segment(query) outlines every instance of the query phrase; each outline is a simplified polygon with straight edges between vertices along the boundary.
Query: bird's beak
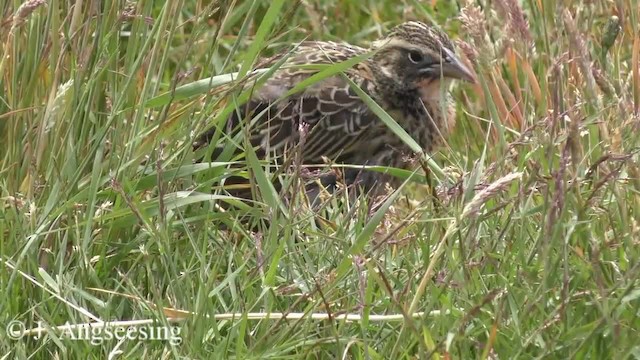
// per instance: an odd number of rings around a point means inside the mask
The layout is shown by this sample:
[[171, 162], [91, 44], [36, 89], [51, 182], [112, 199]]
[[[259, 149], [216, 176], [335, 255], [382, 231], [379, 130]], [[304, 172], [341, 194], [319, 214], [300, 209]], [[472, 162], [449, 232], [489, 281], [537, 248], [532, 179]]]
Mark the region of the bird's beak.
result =
[[430, 70], [435, 74], [445, 77], [462, 80], [466, 81], [473, 84], [477, 81], [472, 71], [468, 67], [464, 65], [458, 57], [451, 50], [445, 49], [448, 61], [438, 64]]

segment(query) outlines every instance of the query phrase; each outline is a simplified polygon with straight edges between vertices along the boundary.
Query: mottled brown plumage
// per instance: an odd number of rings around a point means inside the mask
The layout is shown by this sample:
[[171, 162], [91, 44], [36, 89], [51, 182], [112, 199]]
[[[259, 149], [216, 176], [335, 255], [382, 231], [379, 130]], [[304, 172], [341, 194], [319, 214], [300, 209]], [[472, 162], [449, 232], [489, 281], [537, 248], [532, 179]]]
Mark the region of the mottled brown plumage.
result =
[[[368, 107], [344, 78], [338, 75], [327, 78], [285, 98], [287, 92], [300, 82], [318, 72], [317, 69], [302, 68], [298, 65], [339, 63], [359, 55], [372, 54], [344, 73], [383, 108], [413, 137], [425, 152], [432, 152], [447, 135], [455, 119], [448, 88], [450, 79], [474, 80], [473, 75], [456, 57], [452, 43], [443, 32], [419, 22], [407, 22], [392, 29], [387, 36], [376, 41], [367, 49], [345, 43], [310, 41], [299, 44], [281, 68], [261, 87], [256, 89], [251, 101], [228, 120], [227, 129], [232, 132], [247, 118], [262, 114], [250, 131], [251, 143], [262, 157], [269, 153], [286, 156], [296, 145], [300, 145], [303, 164], [321, 164], [326, 159], [339, 163], [411, 168], [411, 151]], [[347, 182], [352, 183], [358, 180], [367, 191], [391, 179], [374, 172], [363, 172], [352, 170], [345, 173]], [[262, 62], [261, 67], [271, 67], [287, 53], [283, 53]], [[201, 146], [209, 141], [214, 129], [200, 137], [195, 146]], [[336, 178], [324, 178], [323, 183], [330, 186]], [[305, 141], [300, 143], [302, 133]]]

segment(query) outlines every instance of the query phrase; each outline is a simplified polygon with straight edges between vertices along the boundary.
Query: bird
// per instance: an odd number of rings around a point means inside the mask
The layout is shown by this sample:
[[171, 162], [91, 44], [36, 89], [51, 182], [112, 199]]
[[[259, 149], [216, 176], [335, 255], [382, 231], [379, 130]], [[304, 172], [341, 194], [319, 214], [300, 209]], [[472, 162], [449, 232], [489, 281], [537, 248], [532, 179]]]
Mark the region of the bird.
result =
[[[306, 40], [261, 61], [257, 67], [268, 68], [281, 62], [280, 67], [260, 86], [252, 90], [250, 99], [229, 116], [225, 128], [228, 135], [243, 131], [259, 158], [281, 158], [299, 151], [299, 160], [303, 165], [323, 164], [327, 163], [392, 167], [411, 170], [415, 169], [414, 152], [375, 113], [354, 88], [354, 83], [393, 118], [417, 143], [424, 153], [430, 153], [443, 144], [455, 123], [455, 108], [449, 89], [453, 79], [476, 83], [475, 75], [457, 55], [452, 41], [444, 31], [419, 21], [408, 21], [395, 26], [365, 48], [345, 42]], [[380, 172], [347, 166], [340, 174], [347, 188], [356, 188], [357, 194], [366, 193], [372, 196], [381, 194], [387, 183], [393, 189], [401, 184], [401, 180]], [[335, 171], [323, 172], [306, 186], [307, 194], [311, 201], [316, 201], [323, 190], [335, 191], [340, 175]], [[363, 58], [339, 74], [329, 76], [291, 93], [296, 86], [320, 71], [321, 67], [312, 65], [330, 65], [356, 58]], [[194, 149], [205, 147], [220, 128], [214, 126], [206, 131], [193, 143]], [[221, 153], [223, 144], [218, 143], [212, 153], [212, 159]], [[248, 82], [244, 88], [255, 86]]]

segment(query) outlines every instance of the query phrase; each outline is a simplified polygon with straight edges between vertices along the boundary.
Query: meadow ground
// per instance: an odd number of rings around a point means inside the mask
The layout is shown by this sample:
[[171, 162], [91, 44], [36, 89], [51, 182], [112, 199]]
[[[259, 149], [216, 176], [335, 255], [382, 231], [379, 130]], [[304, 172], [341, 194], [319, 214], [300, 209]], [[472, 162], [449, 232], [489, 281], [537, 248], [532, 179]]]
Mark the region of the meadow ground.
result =
[[[7, 0], [0, 4], [0, 335], [0, 358], [308, 358], [389, 359], [640, 358], [640, 167], [638, 154], [640, 117], [640, 3], [636, 0], [605, 1], [501, 0], [488, 1], [374, 0], [101, 1]], [[416, 174], [388, 199], [376, 204], [332, 198], [319, 218], [299, 198], [284, 206], [268, 181], [269, 173], [249, 150], [232, 171], [223, 155], [215, 164], [194, 164], [191, 141], [208, 126], [221, 123], [246, 95], [229, 78], [243, 79], [258, 59], [303, 39], [343, 40], [365, 46], [392, 26], [410, 18], [440, 25], [458, 42], [458, 50], [478, 74], [478, 85], [456, 85], [457, 127], [446, 145]], [[72, 339], [69, 333], [52, 327], [100, 321], [136, 321], [131, 338], [97, 329], [92, 341]], [[230, 198], [219, 184], [231, 173], [251, 174], [260, 195], [251, 207]], [[149, 321], [175, 331], [173, 339], [149, 341]], [[39, 336], [20, 330], [44, 326]], [[296, 175], [282, 180], [295, 185]], [[326, 69], [339, 72], [339, 64]]]

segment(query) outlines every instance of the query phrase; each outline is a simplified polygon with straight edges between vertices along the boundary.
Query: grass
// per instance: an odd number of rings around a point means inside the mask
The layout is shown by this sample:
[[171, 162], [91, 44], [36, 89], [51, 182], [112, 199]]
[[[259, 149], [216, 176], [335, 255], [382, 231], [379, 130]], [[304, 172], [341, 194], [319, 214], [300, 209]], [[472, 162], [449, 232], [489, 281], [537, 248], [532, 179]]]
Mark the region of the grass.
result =
[[[576, 2], [534, 1], [244, 1], [46, 1], [7, 1], [0, 5], [0, 294], [0, 358], [203, 358], [340, 358], [363, 359], [411, 358], [456, 359], [481, 358], [640, 358], [640, 256], [640, 168], [638, 163], [640, 92], [640, 3], [636, 0]], [[407, 18], [437, 23], [460, 41], [459, 51], [478, 73], [478, 85], [456, 85], [457, 127], [431, 163], [429, 184], [408, 180], [400, 190], [375, 206], [350, 199], [331, 198], [320, 219], [298, 196], [285, 205], [268, 180], [272, 173], [247, 149], [246, 158], [231, 158], [233, 146], [243, 142], [219, 132], [213, 141], [228, 144], [228, 149], [212, 164], [193, 164], [192, 140], [209, 126], [219, 124], [251, 94], [238, 87], [254, 67], [257, 59], [305, 38], [347, 41], [365, 45]], [[180, 342], [133, 340], [76, 341], [55, 326], [83, 324], [105, 320], [124, 327], [172, 326]], [[259, 197], [249, 206], [228, 195], [222, 185], [231, 174], [252, 174]], [[9, 338], [16, 320], [27, 329], [45, 328], [16, 340]], [[294, 189], [297, 176], [281, 176]], [[327, 74], [341, 71], [339, 63], [326, 69]], [[253, 76], [265, 80], [275, 68]]]

